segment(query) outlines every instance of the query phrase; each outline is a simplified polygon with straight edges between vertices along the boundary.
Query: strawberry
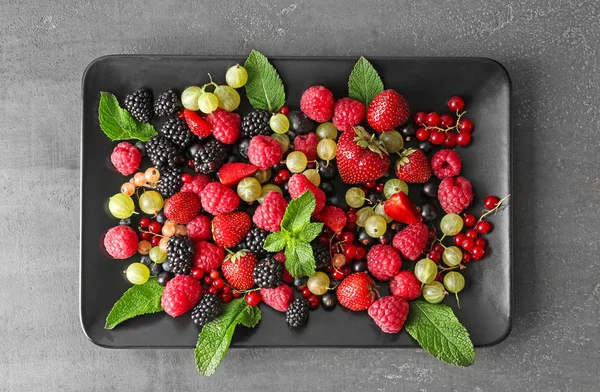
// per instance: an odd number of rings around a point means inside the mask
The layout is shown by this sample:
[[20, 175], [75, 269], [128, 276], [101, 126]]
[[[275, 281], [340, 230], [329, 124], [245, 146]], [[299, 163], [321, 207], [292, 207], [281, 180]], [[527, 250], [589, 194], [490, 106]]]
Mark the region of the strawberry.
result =
[[314, 195], [316, 202], [316, 206], [313, 215], [318, 214], [325, 206], [326, 200], [326, 196], [324, 192], [318, 187], [311, 182], [305, 175], [300, 173], [295, 173], [288, 181], [288, 187], [289, 193], [292, 199], [296, 199], [303, 195], [306, 191], [310, 191]]
[[423, 183], [429, 180], [432, 174], [431, 168], [427, 158], [422, 150], [418, 149], [409, 148], [402, 151], [400, 155], [402, 157], [395, 163], [395, 171], [398, 178], [408, 183]]
[[356, 311], [366, 310], [375, 300], [376, 294], [374, 282], [366, 272], [359, 272], [350, 275], [340, 283], [337, 289], [337, 297], [340, 304], [348, 309]]
[[250, 164], [236, 162], [234, 163], [227, 163], [221, 167], [218, 173], [219, 180], [223, 185], [230, 186], [236, 185], [238, 183], [244, 178], [251, 176], [258, 170], [258, 167]]
[[188, 126], [192, 133], [199, 137], [205, 138], [209, 136], [212, 132], [212, 128], [211, 124], [201, 117], [199, 113], [184, 108], [183, 116]]
[[360, 183], [377, 180], [385, 174], [389, 168], [390, 162], [389, 156], [382, 142], [376, 139], [374, 135], [370, 135], [363, 127], [357, 126], [342, 133], [337, 144], [337, 155], [338, 171], [344, 183], [351, 184]]
[[415, 224], [421, 222], [422, 216], [408, 197], [404, 192], [398, 192], [390, 197], [384, 204], [384, 210], [387, 215], [396, 221], [407, 224]]
[[383, 132], [392, 130], [407, 121], [410, 115], [408, 104], [406, 98], [394, 90], [388, 89], [376, 95], [369, 105], [367, 112], [367, 120], [370, 126], [375, 130], [379, 132]]
[[199, 214], [201, 208], [201, 204], [200, 200], [196, 194], [191, 192], [178, 192], [167, 200], [164, 205], [164, 213], [167, 218], [175, 221], [181, 224], [186, 224]]
[[216, 243], [221, 246], [227, 248], [231, 248], [239, 244], [248, 232], [251, 226], [251, 221], [248, 213], [237, 211], [216, 216], [213, 220], [212, 225], [213, 236]]
[[234, 254], [227, 256], [221, 267], [225, 280], [234, 288], [240, 290], [246, 290], [251, 289], [254, 285], [253, 271], [257, 263], [257, 260], [255, 255], [246, 250], [242, 250]]
[[318, 221], [322, 222], [328, 227], [336, 233], [340, 233], [346, 224], [347, 218], [345, 213], [340, 207], [326, 205], [315, 217]]

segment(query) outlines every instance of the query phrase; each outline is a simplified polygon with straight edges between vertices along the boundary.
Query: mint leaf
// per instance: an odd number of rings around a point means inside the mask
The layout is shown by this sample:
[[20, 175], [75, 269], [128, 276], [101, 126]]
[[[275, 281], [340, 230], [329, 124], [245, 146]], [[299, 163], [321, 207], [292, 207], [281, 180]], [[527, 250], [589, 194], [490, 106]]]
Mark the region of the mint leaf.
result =
[[283, 230], [279, 232], [275, 232], [268, 235], [265, 240], [263, 246], [264, 249], [270, 252], [277, 252], [281, 250], [285, 247], [287, 242], [289, 238], [289, 234]]
[[383, 91], [384, 87], [382, 80], [375, 69], [367, 59], [361, 56], [355, 65], [350, 75], [348, 85], [349, 96], [352, 98], [362, 102], [367, 107], [377, 94]]
[[116, 326], [124, 321], [140, 315], [155, 313], [162, 311], [161, 302], [161, 298], [164, 288], [157, 283], [156, 278], [150, 278], [147, 282], [141, 285], [135, 285], [128, 289], [118, 301], [114, 305], [106, 319], [105, 329], [112, 329]]
[[281, 227], [292, 233], [299, 233], [308, 222], [309, 224], [312, 214], [316, 207], [316, 201], [314, 196], [311, 191], [307, 191], [296, 199], [291, 201], [286, 209], [284, 216], [281, 223]]
[[312, 247], [310, 243], [292, 239], [286, 247], [285, 252], [286, 259], [285, 264], [286, 268], [291, 275], [296, 278], [298, 277], [311, 276], [315, 274], [316, 270], [316, 261], [315, 261]]
[[264, 109], [273, 112], [277, 112], [285, 103], [286, 98], [283, 83], [278, 73], [265, 56], [256, 50], [252, 50], [247, 59], [244, 66], [248, 73], [248, 79], [246, 85], [246, 94], [252, 106], [256, 109]]
[[458, 321], [451, 308], [442, 304], [431, 304], [421, 300], [411, 301], [409, 314], [405, 324], [406, 331], [427, 351], [436, 358], [451, 364], [459, 366], [469, 366], [474, 363], [475, 355], [474, 348], [467, 331], [463, 325]]
[[253, 327], [257, 325], [261, 318], [261, 313], [259, 307], [251, 307], [246, 303], [244, 298], [238, 298], [225, 305], [221, 315], [205, 325], [199, 335], [195, 352], [195, 358], [198, 371], [204, 376], [209, 376], [213, 374], [224, 357], [229, 347], [234, 332], [237, 325], [241, 324], [247, 327]]
[[305, 242], [310, 242], [313, 240], [322, 232], [324, 224], [322, 223], [307, 223], [303, 228], [300, 233], [300, 239]]
[[132, 115], [126, 110], [120, 107], [117, 98], [112, 94], [108, 92], [101, 92], [101, 97], [98, 109], [100, 126], [102, 130], [112, 141], [137, 139], [145, 142], [157, 134], [156, 130], [151, 124], [141, 123], [134, 119]]

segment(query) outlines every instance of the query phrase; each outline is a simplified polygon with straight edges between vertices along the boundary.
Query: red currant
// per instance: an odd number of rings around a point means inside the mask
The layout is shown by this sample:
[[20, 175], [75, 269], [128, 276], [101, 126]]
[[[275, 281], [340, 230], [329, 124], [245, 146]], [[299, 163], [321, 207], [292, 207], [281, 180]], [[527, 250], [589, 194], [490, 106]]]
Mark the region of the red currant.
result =
[[239, 291], [235, 290], [232, 293], [234, 298], [238, 298], [242, 297], [243, 293]]
[[152, 221], [148, 227], [150, 232], [157, 234], [161, 233], [162, 225], [158, 222], [154, 221], [153, 223]]
[[230, 286], [225, 285], [222, 290], [223, 293], [231, 293], [232, 290]]
[[352, 211], [348, 211], [346, 215], [347, 217], [348, 222], [354, 223], [355, 222], [356, 222], [357, 217], [356, 212]]
[[428, 140], [429, 136], [429, 130], [425, 128], [419, 128], [416, 133], [416, 138], [421, 141], [425, 141]]
[[204, 271], [200, 268], [196, 267], [193, 267], [190, 273], [190, 274], [194, 279], [198, 280], [202, 279], [204, 275]]
[[445, 133], [439, 130], [432, 130], [430, 133], [429, 137], [429, 141], [434, 145], [440, 145], [444, 143], [446, 138], [446, 137]]
[[141, 240], [150, 241], [152, 237], [152, 234], [147, 232], [144, 232], [140, 233], [140, 238]]
[[189, 159], [187, 162], [187, 164], [188, 168], [193, 169], [195, 169], [195, 164], [193, 159]]
[[361, 245], [360, 245], [356, 247], [355, 258], [357, 260], [363, 260], [366, 256], [367, 252], [365, 247]]
[[461, 247], [465, 250], [472, 250], [474, 247], [474, 240], [470, 238], [467, 238], [462, 242]]
[[439, 272], [436, 276], [435, 280], [439, 282], [443, 282], [443, 280], [444, 276], [442, 272]]
[[279, 113], [284, 114], [286, 117], [290, 112], [290, 111], [289, 107], [286, 106], [282, 106], [280, 110], [279, 109]]
[[186, 183], [190, 183], [191, 182], [193, 178], [191, 174], [187, 173], [183, 173], [181, 176], [181, 178], [182, 182]]
[[152, 246], [158, 246], [162, 238], [158, 236], [153, 236], [150, 242]]
[[279, 176], [282, 182], [284, 182], [288, 181], [291, 175], [289, 171], [285, 169], [281, 169], [277, 174], [277, 176]]
[[489, 233], [492, 229], [493, 228], [491, 223], [488, 221], [483, 220], [479, 222], [476, 227], [477, 232], [481, 234], [485, 234]]
[[477, 237], [477, 231], [475, 229], [471, 229], [466, 231], [466, 237], [475, 240]]
[[145, 229], [149, 226], [150, 222], [150, 219], [146, 217], [142, 217], [139, 222], [139, 226], [143, 229]]
[[444, 246], [438, 243], [432, 249], [441, 254], [443, 253], [445, 249]]
[[212, 285], [212, 286], [217, 288], [218, 289], [222, 289], [225, 285], [225, 283], [223, 279], [221, 278], [217, 278], [213, 280]]
[[220, 274], [218, 270], [212, 269], [214, 270], [211, 270], [209, 275], [211, 279], [216, 279], [220, 277]]
[[444, 128], [448, 128], [454, 125], [454, 119], [452, 115], [448, 114], [442, 114], [440, 117], [440, 126]]
[[311, 291], [310, 291], [308, 287], [305, 287], [302, 291], [302, 295], [304, 298], [308, 298], [312, 295], [313, 295]]
[[347, 258], [345, 259], [351, 260], [355, 258], [356, 254], [356, 246], [350, 243], [346, 245], [345, 244], [344, 255]]
[[458, 128], [459, 132], [463, 132], [470, 133], [472, 132], [474, 128], [474, 124], [473, 123], [470, 119], [466, 118], [461, 118], [458, 123]]
[[437, 263], [438, 262], [439, 262], [441, 258], [441, 254], [438, 252], [434, 250], [433, 250], [428, 253], [428, 258]]
[[489, 195], [491, 196], [487, 196], [484, 201], [484, 206], [489, 210], [491, 210], [495, 208], [499, 202], [500, 200], [497, 196]]
[[452, 131], [448, 131], [447, 133], [446, 131], [446, 137], [443, 145], [447, 148], [454, 148], [456, 145], [457, 144], [456, 139], [457, 135], [456, 133]]
[[207, 288], [208, 293], [213, 294], [217, 294], [219, 291], [220, 290], [216, 287], [211, 285], [208, 289]]
[[484, 238], [483, 238], [480, 237], [475, 240], [475, 246], [477, 247], [486, 248], [487, 244], [487, 240]]
[[460, 132], [456, 137], [456, 142], [459, 146], [464, 147], [470, 144], [472, 140], [472, 138], [470, 134], [465, 132]]
[[427, 113], [422, 111], [415, 113], [413, 120], [416, 125], [421, 126], [425, 124], [425, 120], [427, 116]]
[[376, 188], [377, 184], [375, 181], [368, 181], [364, 184], [367, 189], [372, 189]]
[[377, 184], [376, 189], [375, 187], [376, 192], [381, 193], [383, 193], [384, 189], [384, 184]]
[[344, 228], [347, 230], [355, 230], [357, 226], [356, 223], [352, 222], [347, 222], [347, 223]]
[[467, 238], [465, 234], [463, 233], [459, 233], [453, 237], [453, 243], [457, 246], [461, 246], [462, 242]]
[[318, 296], [314, 294], [307, 298], [307, 299], [309, 303], [310, 309], [314, 310], [314, 309], [318, 308], [319, 304], [320, 304], [320, 300]]
[[467, 227], [474, 227], [476, 223], [477, 219], [476, 218], [473, 214], [464, 214], [463, 219], [464, 225]]
[[206, 275], [208, 276], [204, 276], [203, 283], [207, 285], [211, 285], [213, 280], [210, 276]]
[[245, 297], [245, 299], [246, 303], [250, 306], [255, 306], [259, 305], [262, 300], [262, 298], [259, 292], [257, 291], [252, 291], [248, 293], [247, 293]]
[[344, 273], [342, 270], [338, 269], [333, 269], [333, 270], [331, 273], [332, 278], [335, 280], [342, 280], [344, 277]]
[[476, 247], [471, 250], [472, 255], [473, 259], [478, 260], [482, 259], [484, 255], [485, 251], [486, 250], [482, 247]]
[[226, 303], [230, 302], [233, 298], [233, 295], [230, 293], [225, 293], [223, 292], [220, 297], [221, 301], [221, 302]]
[[341, 270], [344, 275], [344, 277], [346, 277], [352, 274], [353, 272], [349, 265], [348, 267], [347, 265], [343, 267], [342, 266]]
[[344, 243], [347, 244], [352, 244], [354, 241], [355, 237], [354, 233], [350, 232], [343, 232], [341, 236], [342, 241], [346, 242]]
[[467, 251], [468, 252], [463, 252], [463, 262], [467, 263], [471, 261], [472, 261], [472, 255], [471, 253]]
[[426, 116], [425, 121], [425, 123], [427, 126], [434, 127], [438, 126], [440, 121], [440, 116], [435, 112], [431, 112]]
[[463, 98], [459, 96], [452, 96], [448, 101], [447, 105], [450, 110], [460, 112], [464, 109], [465, 105]]

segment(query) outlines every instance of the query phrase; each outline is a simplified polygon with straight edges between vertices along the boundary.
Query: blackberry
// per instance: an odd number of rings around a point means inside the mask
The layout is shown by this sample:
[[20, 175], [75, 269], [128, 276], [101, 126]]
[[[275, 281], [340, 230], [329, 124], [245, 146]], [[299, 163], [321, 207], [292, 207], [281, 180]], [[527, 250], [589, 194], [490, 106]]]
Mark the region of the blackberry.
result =
[[246, 235], [244, 241], [244, 247], [254, 253], [259, 259], [267, 254], [267, 251], [263, 249], [263, 245], [266, 238], [270, 233], [270, 232], [264, 230], [254, 225]]
[[179, 149], [166, 138], [160, 135], [156, 135], [149, 140], [146, 144], [146, 152], [154, 167], [160, 170], [164, 170], [166, 168], [173, 168], [182, 162], [181, 153]]
[[270, 122], [271, 115], [270, 111], [259, 109], [249, 113], [243, 118], [242, 123], [241, 137], [246, 138], [250, 138], [261, 135], [264, 136], [270, 136], [272, 133], [269, 122]]
[[220, 310], [220, 306], [217, 295], [213, 294], [205, 294], [199, 302], [191, 312], [191, 317], [194, 323], [198, 327], [201, 329], [205, 326], [204, 325], [213, 320], [218, 314]]
[[183, 149], [190, 145], [196, 138], [194, 134], [190, 130], [185, 120], [176, 116], [171, 116], [163, 125], [160, 130], [160, 134], [161, 134], [168, 139], [174, 144], [180, 148]]
[[154, 111], [157, 116], [162, 117], [166, 117], [172, 115], [176, 113], [182, 108], [182, 104], [177, 93], [172, 89], [170, 89], [162, 93], [161, 93], [154, 103]]
[[321, 269], [326, 268], [330, 263], [331, 259], [330, 250], [325, 246], [317, 242], [312, 243], [313, 252], [316, 263], [316, 268]]
[[253, 272], [253, 276], [256, 286], [262, 288], [277, 288], [282, 282], [284, 272], [284, 268], [283, 264], [279, 262], [272, 257], [268, 257], [257, 263]]
[[224, 144], [215, 139], [211, 139], [197, 151], [193, 158], [194, 160], [195, 170], [200, 173], [206, 174], [210, 174], [215, 172], [226, 162], [228, 154]]
[[180, 191], [183, 185], [183, 182], [181, 178], [182, 174], [182, 170], [178, 168], [172, 169], [166, 169], [161, 172], [160, 178], [156, 186], [156, 190], [160, 192], [163, 196], [167, 198], [172, 196], [176, 193]]
[[145, 123], [149, 122], [153, 115], [153, 96], [151, 91], [144, 89], [140, 89], [126, 95], [124, 102], [125, 107], [137, 121]]
[[[195, 245], [194, 241], [185, 235], [174, 235], [169, 240], [167, 246], [167, 258], [165, 262], [169, 262], [169, 271], [177, 275], [189, 275], [192, 267], [195, 251]], [[163, 269], [165, 269], [163, 265]]]
[[307, 322], [309, 313], [309, 305], [308, 301], [304, 298], [297, 298], [292, 301], [286, 313], [286, 321], [291, 327], [295, 328], [303, 326]]

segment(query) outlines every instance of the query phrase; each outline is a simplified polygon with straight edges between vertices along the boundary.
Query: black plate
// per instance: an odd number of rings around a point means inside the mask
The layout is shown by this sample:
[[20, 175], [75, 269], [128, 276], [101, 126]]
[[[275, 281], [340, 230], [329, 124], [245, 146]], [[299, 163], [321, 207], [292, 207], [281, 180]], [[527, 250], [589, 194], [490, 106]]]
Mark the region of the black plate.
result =
[[[84, 332], [97, 345], [114, 348], [143, 347], [195, 347], [198, 331], [187, 315], [174, 319], [164, 314], [149, 315], [128, 321], [111, 331], [103, 329], [106, 316], [115, 302], [130, 285], [121, 273], [135, 258], [128, 260], [112, 260], [104, 251], [102, 241], [104, 233], [119, 222], [107, 213], [106, 205], [109, 197], [118, 192], [125, 178], [115, 171], [108, 158], [115, 144], [105, 137], [98, 125], [97, 108], [101, 91], [114, 92], [121, 103], [126, 93], [143, 86], [151, 88], [157, 94], [171, 87], [181, 90], [190, 85], [207, 83], [209, 72], [215, 81], [223, 81], [225, 71], [234, 63], [243, 63], [245, 58], [185, 56], [108, 56], [93, 61], [84, 72], [82, 90], [83, 97], [81, 207], [81, 321]], [[458, 95], [465, 97], [469, 116], [475, 123], [472, 146], [457, 149], [464, 162], [462, 174], [472, 182], [476, 195], [471, 211], [475, 213], [482, 209], [483, 198], [488, 194], [505, 195], [511, 192], [510, 79], [504, 67], [493, 60], [480, 58], [382, 58], [371, 59], [387, 87], [396, 89], [407, 97], [413, 110], [447, 112], [445, 104], [449, 96]], [[467, 286], [461, 294], [461, 310], [452, 296], [446, 299], [470, 333], [475, 346], [493, 345], [503, 340], [510, 333], [512, 314], [512, 273], [511, 210], [510, 205], [492, 219], [496, 229], [487, 236], [492, 251], [490, 256], [479, 262], [471, 262], [465, 272]], [[415, 343], [405, 331], [396, 335], [386, 335], [379, 330], [365, 312], [350, 312], [338, 306], [334, 311], [319, 310], [311, 312], [308, 326], [296, 332], [286, 327], [284, 315], [262, 305], [263, 319], [255, 329], [238, 328], [232, 343], [234, 347], [330, 346], [349, 347], [415, 347]], [[286, 86], [287, 105], [297, 109], [302, 92], [311, 85], [322, 84], [330, 88], [337, 97], [347, 96], [347, 79], [357, 58], [272, 58]], [[417, 204], [421, 203], [420, 186], [410, 185], [410, 196]], [[244, 114], [248, 109], [247, 101], [240, 111]]]

